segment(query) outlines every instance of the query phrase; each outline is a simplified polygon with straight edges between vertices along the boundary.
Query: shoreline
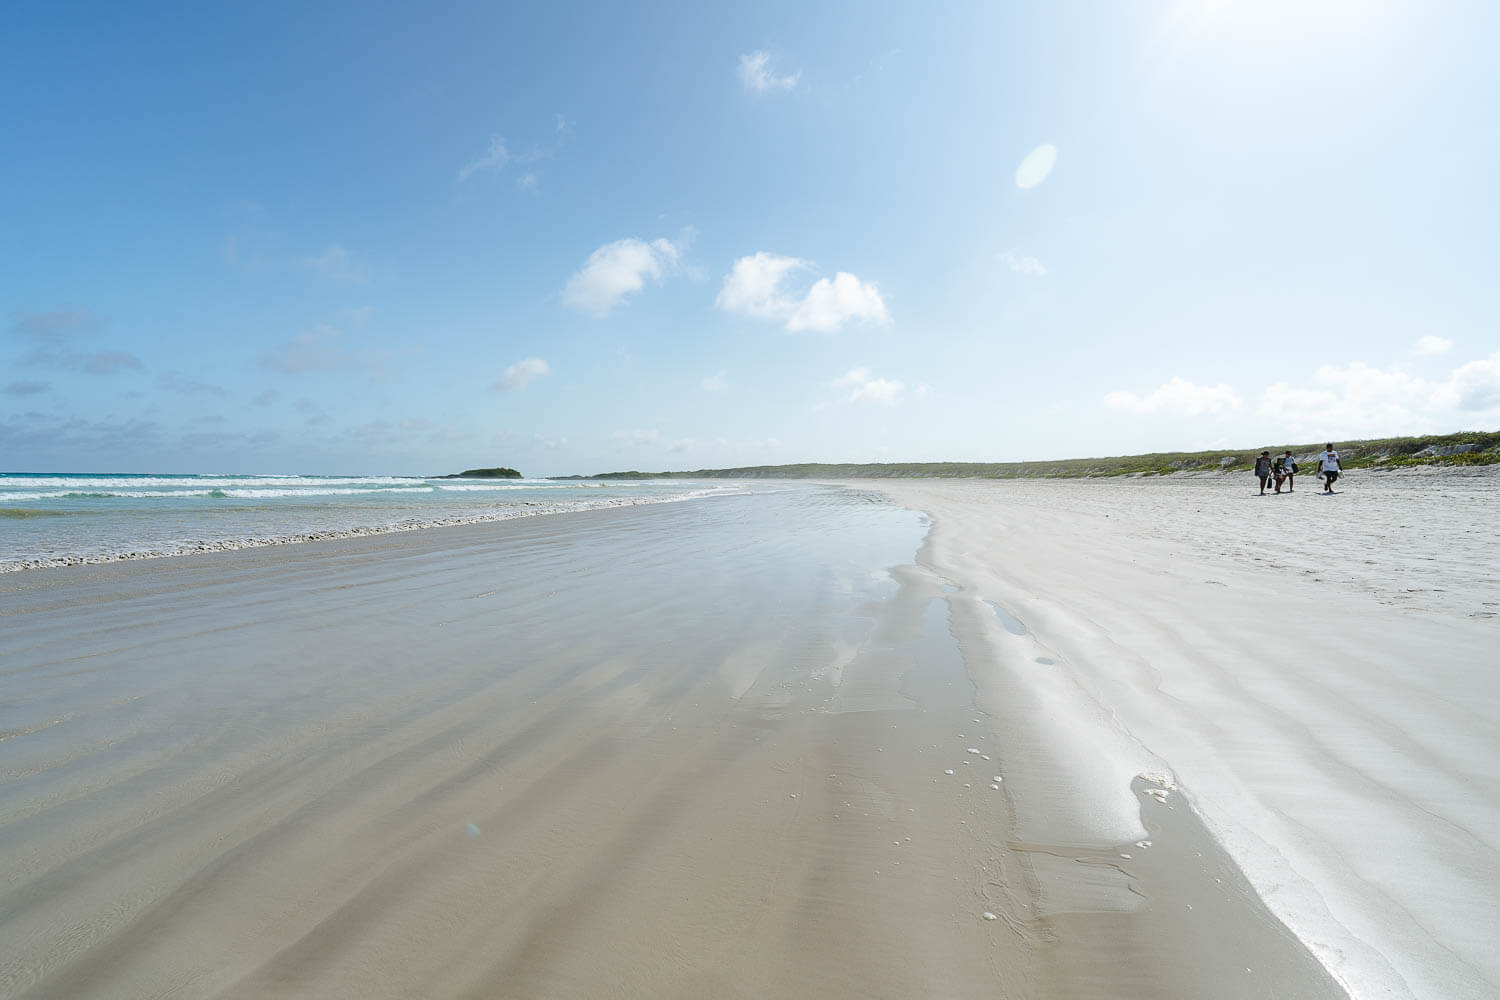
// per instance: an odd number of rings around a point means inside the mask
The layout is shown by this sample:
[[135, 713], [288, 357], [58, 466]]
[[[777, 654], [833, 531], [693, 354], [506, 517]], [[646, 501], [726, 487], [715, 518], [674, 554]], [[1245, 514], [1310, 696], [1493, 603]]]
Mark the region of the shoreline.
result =
[[[725, 484], [673, 497], [616, 498], [563, 505], [536, 501], [526, 503], [529, 509], [426, 519], [411, 519], [393, 524], [358, 525], [346, 528], [237, 539], [194, 541], [173, 547], [110, 553], [0, 560], [0, 575], [31, 570], [155, 559], [347, 538], [386, 535], [463, 525], [489, 523], [582, 510], [605, 509], [687, 501], [714, 496], [736, 495], [734, 490], [771, 483], [833, 483], [865, 487], [882, 482], [881, 478], [835, 479], [815, 476], [804, 479], [723, 480]], [[1248, 472], [1234, 471], [1184, 470], [1168, 474], [1132, 473], [1113, 476], [1069, 477], [1047, 476], [1000, 478], [915, 476], [889, 480], [893, 482], [934, 483], [1065, 483], [1069, 484], [1166, 483], [1188, 480], [1228, 481], [1240, 476], [1249, 482]], [[1362, 468], [1356, 472], [1378, 472], [1381, 478], [1400, 483], [1429, 481], [1437, 474], [1436, 467]], [[1443, 466], [1440, 473], [1463, 479], [1493, 480], [1500, 484], [1500, 466]], [[1299, 474], [1305, 482], [1315, 483], [1315, 474]]]
[[348, 538], [378, 536], [473, 524], [489, 524], [530, 517], [688, 501], [717, 496], [739, 495], [728, 486], [667, 497], [623, 498], [562, 504], [548, 504], [538, 501], [525, 503], [529, 509], [427, 519], [411, 519], [393, 524], [372, 525], [283, 535], [185, 543], [177, 547], [83, 556], [77, 555], [0, 561], [0, 575], [31, 570], [170, 558], [214, 552], [226, 552]]

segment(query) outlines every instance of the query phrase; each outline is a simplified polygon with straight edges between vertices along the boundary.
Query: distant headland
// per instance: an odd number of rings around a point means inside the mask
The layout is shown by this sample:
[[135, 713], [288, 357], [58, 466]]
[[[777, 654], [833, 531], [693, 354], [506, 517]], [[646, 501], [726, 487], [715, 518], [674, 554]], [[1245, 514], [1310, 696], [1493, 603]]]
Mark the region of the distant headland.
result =
[[[1162, 475], [1187, 471], [1231, 472], [1252, 469], [1260, 447], [1234, 451], [1223, 450], [1003, 463], [938, 462], [886, 463], [824, 463], [658, 472], [611, 472], [588, 476], [559, 476], [552, 479], [624, 480], [730, 478], [781, 478], [796, 479], [841, 478], [1071, 478]], [[1344, 468], [1386, 469], [1433, 465], [1500, 465], [1500, 432], [1479, 432], [1335, 442]], [[1276, 456], [1289, 448], [1309, 472], [1317, 466], [1315, 456], [1327, 440], [1317, 442], [1266, 446]]]
[[518, 479], [523, 478], [521, 473], [513, 468], [503, 467], [471, 469], [455, 474], [431, 477], [437, 479], [482, 478], [495, 478]]

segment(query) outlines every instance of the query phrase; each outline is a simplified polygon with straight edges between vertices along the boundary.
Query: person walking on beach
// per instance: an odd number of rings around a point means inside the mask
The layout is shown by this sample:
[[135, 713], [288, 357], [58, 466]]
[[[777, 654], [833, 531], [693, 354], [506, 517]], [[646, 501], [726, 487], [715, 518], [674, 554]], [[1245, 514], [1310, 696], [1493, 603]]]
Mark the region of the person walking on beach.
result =
[[1298, 465], [1291, 450], [1287, 449], [1281, 461], [1285, 471], [1287, 489], [1288, 493], [1294, 491], [1294, 480]]
[[1319, 475], [1325, 479], [1324, 494], [1330, 494], [1334, 492], [1332, 487], [1341, 474], [1340, 457], [1331, 442], [1326, 445], [1325, 451], [1319, 455]]
[[1273, 462], [1272, 473], [1274, 478], [1275, 490], [1275, 494], [1279, 496], [1282, 492], [1282, 486], [1288, 475], [1284, 456], [1276, 456]]
[[1260, 487], [1259, 495], [1264, 496], [1266, 487], [1271, 476], [1272, 462], [1268, 451], [1263, 451], [1255, 464], [1255, 474], [1258, 479]]

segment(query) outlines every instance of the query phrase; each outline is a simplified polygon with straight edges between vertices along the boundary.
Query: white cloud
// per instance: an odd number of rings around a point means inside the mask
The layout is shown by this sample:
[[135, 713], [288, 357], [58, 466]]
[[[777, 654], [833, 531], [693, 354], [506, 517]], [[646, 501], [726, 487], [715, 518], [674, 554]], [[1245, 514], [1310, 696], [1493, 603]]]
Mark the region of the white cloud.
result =
[[1125, 391], [1110, 392], [1105, 398], [1106, 406], [1138, 413], [1154, 413], [1161, 412], [1184, 416], [1197, 416], [1205, 414], [1217, 414], [1240, 407], [1242, 401], [1229, 386], [1222, 383], [1212, 386], [1200, 386], [1175, 376], [1158, 388], [1143, 396]]
[[626, 431], [615, 431], [610, 436], [610, 440], [618, 444], [637, 445], [655, 444], [660, 438], [659, 430], [651, 429], [633, 429]]
[[517, 362], [507, 367], [498, 381], [492, 387], [501, 391], [513, 391], [521, 389], [534, 379], [550, 373], [550, 367], [546, 361], [540, 358], [530, 357]]
[[368, 277], [356, 267], [348, 250], [340, 244], [331, 244], [315, 257], [301, 259], [297, 263], [302, 267], [330, 280], [362, 284], [368, 283]]
[[848, 272], [838, 272], [833, 279], [819, 278], [801, 299], [787, 293], [782, 286], [789, 275], [811, 267], [809, 261], [762, 252], [736, 260], [716, 300], [716, 306], [727, 311], [784, 322], [788, 331], [814, 330], [821, 332], [835, 332], [853, 320], [883, 324], [891, 321], [877, 284], [862, 281]]
[[1014, 272], [1033, 277], [1042, 277], [1048, 275], [1048, 270], [1036, 257], [1020, 255], [1014, 250], [1008, 250], [997, 255], [999, 261], [1005, 264]]
[[523, 189], [534, 193], [538, 190], [539, 184], [539, 180], [538, 175], [534, 172], [529, 172], [521, 176], [517, 181], [517, 186]]
[[740, 56], [738, 75], [746, 92], [758, 94], [775, 93], [786, 93], [795, 88], [800, 78], [800, 71], [787, 75], [777, 75], [772, 66], [774, 59], [769, 53], [760, 50]]
[[558, 146], [565, 145], [571, 137], [573, 129], [573, 123], [566, 119], [564, 115], [560, 113], [554, 114], [555, 126], [555, 141]]
[[1318, 437], [1360, 437], [1427, 433], [1492, 426], [1500, 422], [1500, 351], [1487, 358], [1460, 365], [1441, 380], [1424, 379], [1395, 368], [1379, 369], [1357, 362], [1344, 367], [1323, 365], [1307, 380], [1311, 385], [1273, 384], [1262, 392], [1257, 411], [1264, 418], [1281, 420], [1289, 428]]
[[604, 316], [625, 300], [626, 296], [639, 292], [648, 280], [657, 281], [678, 270], [681, 257], [692, 232], [688, 231], [675, 243], [663, 238], [648, 242], [635, 238], [626, 238], [601, 246], [591, 254], [580, 271], [569, 279], [563, 293], [564, 302], [572, 308], [597, 316]]
[[1017, 167], [1015, 174], [1015, 184], [1024, 191], [1034, 188], [1045, 180], [1055, 166], [1058, 155], [1058, 149], [1053, 144], [1042, 144], [1030, 152]]
[[668, 450], [673, 453], [681, 453], [686, 451], [697, 443], [697, 439], [689, 437], [677, 440], [673, 442], [668, 446]]
[[882, 324], [890, 321], [882, 298], [875, 284], [863, 282], [848, 272], [838, 272], [833, 280], [819, 279], [787, 322], [787, 329], [793, 332], [808, 329], [823, 332], [835, 332], [853, 319]]
[[502, 171], [511, 158], [503, 137], [492, 133], [487, 151], [484, 155], [463, 166], [458, 173], [457, 178], [458, 182], [464, 182], [477, 172], [489, 170]]
[[762, 251], [736, 260], [716, 300], [716, 306], [724, 310], [769, 319], [785, 319], [797, 310], [798, 302], [781, 292], [781, 284], [790, 273], [812, 266], [805, 260], [782, 256]]
[[1454, 346], [1451, 340], [1431, 335], [1427, 335], [1420, 338], [1415, 345], [1414, 353], [1419, 356], [1431, 356], [1446, 353]]
[[902, 381], [878, 378], [867, 367], [856, 367], [844, 375], [832, 381], [831, 385], [836, 388], [849, 389], [848, 402], [867, 400], [888, 405], [893, 404], [904, 387]]
[[718, 392], [728, 390], [727, 371], [721, 370], [713, 375], [705, 377], [700, 380], [700, 384], [703, 389], [707, 391]]

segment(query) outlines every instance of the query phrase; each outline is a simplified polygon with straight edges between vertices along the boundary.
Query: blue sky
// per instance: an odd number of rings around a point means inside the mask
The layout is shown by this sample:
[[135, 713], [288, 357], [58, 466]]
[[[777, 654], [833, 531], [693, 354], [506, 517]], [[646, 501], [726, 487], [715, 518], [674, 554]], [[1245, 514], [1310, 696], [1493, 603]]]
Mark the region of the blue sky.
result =
[[1497, 4], [1164, 0], [1154, 3], [649, 5], [165, 4], [8, 4], [0, 20], [7, 56], [0, 64], [0, 467], [15, 470], [434, 473], [477, 464], [512, 464], [530, 475], [838, 460], [1005, 460], [1500, 427], [1500, 81], [1489, 42], [1500, 35]]

